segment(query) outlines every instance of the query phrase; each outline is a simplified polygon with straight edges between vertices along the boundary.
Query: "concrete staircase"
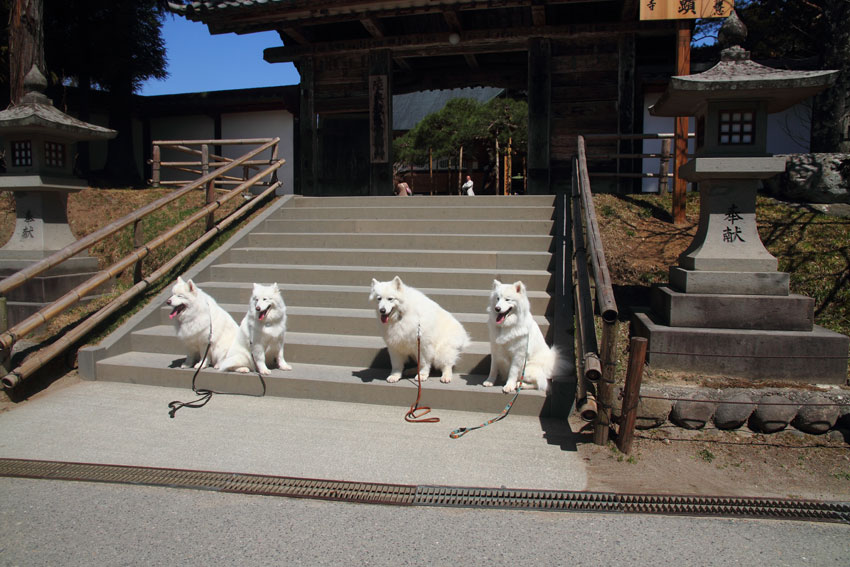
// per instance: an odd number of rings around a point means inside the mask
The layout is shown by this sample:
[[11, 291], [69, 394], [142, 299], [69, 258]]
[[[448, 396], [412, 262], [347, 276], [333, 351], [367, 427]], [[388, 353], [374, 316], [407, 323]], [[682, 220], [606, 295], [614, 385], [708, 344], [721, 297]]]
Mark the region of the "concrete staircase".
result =
[[[551, 323], [554, 313], [552, 265], [553, 196], [509, 197], [343, 197], [309, 198], [292, 196], [279, 199], [222, 247], [182, 277], [191, 278], [240, 322], [246, 310], [253, 282], [280, 284], [288, 311], [285, 355], [294, 370], [286, 372], [274, 369], [266, 379], [268, 395], [410, 406], [416, 398], [416, 380], [407, 378], [396, 384], [386, 384], [390, 364], [373, 304], [368, 299], [371, 279], [388, 280], [398, 274], [406, 284], [419, 288], [460, 320], [474, 341], [455, 366], [455, 381], [443, 385], [436, 376], [424, 383], [421, 404], [436, 408], [476, 410], [496, 415], [509, 399], [499, 388], [481, 387], [490, 367], [486, 310], [492, 279], [526, 282], [534, 314], [551, 344], [555, 333]], [[190, 388], [193, 371], [178, 368], [185, 354], [170, 322], [165, 302], [171, 291], [165, 291], [98, 346], [79, 351], [80, 372], [85, 378]], [[205, 370], [198, 375], [196, 387], [243, 393], [259, 393], [262, 388], [257, 375]], [[570, 401], [560, 402], [557, 388], [550, 398], [531, 390], [522, 393], [512, 411], [532, 415], [566, 415]]]

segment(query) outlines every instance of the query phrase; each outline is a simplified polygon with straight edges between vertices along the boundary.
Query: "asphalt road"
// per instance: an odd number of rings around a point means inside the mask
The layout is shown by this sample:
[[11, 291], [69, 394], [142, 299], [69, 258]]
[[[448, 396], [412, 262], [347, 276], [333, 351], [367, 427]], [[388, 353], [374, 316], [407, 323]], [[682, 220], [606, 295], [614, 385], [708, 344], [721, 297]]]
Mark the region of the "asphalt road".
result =
[[845, 566], [850, 564], [850, 529], [847, 525], [788, 521], [720, 519], [613, 514], [484, 510], [366, 505], [140, 486], [2, 478], [0, 487], [0, 565], [42, 566], [145, 565], [488, 565], [580, 565], [796, 566]]

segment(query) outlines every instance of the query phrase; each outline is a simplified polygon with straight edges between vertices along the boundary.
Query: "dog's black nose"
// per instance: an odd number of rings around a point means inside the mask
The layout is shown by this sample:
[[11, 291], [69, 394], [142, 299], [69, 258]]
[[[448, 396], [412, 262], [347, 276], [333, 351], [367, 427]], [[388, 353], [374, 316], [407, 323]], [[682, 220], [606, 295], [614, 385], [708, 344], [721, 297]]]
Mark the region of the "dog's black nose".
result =
[[497, 313], [500, 312], [501, 312], [501, 308], [499, 306], [495, 306], [494, 309]]
[[379, 309], [379, 311], [381, 314], [385, 314], [386, 313], [386, 309], [382, 307], [382, 308]]

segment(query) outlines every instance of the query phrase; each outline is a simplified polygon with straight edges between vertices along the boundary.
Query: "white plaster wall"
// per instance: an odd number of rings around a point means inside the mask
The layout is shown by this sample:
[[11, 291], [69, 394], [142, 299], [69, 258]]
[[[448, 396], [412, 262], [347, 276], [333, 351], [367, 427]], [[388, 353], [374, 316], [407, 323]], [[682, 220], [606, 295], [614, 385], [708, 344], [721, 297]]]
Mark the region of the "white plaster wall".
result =
[[[767, 152], [772, 154], [805, 153], [810, 149], [811, 98], [801, 103], [785, 111], [768, 115]], [[667, 117], [656, 117], [649, 114], [648, 108], [657, 102], [662, 93], [649, 93], [644, 96], [644, 133], [652, 133], [673, 132], [674, 119]], [[655, 158], [643, 158], [642, 170], [645, 173], [657, 173], [659, 166], [659, 160]], [[661, 148], [661, 140], [643, 140], [643, 153], [658, 153]], [[642, 180], [642, 192], [658, 192], [658, 180], [654, 178]], [[688, 147], [688, 153], [694, 152], [694, 140], [690, 139]], [[689, 121], [689, 132], [694, 132], [694, 120], [692, 117]]]
[[[649, 112], [649, 107], [656, 103], [662, 93], [658, 92], [645, 94], [643, 113], [644, 127], [643, 132], [656, 134], [661, 133], [674, 133], [674, 118], [652, 116]], [[658, 173], [660, 162], [658, 158], [642, 158], [642, 173]], [[643, 148], [642, 153], [657, 153], [661, 151], [662, 140], [658, 139], [643, 140]], [[642, 192], [658, 192], [658, 178], [643, 178], [642, 183]], [[688, 124], [688, 131], [692, 134], [695, 130], [695, 122], [692, 116]], [[694, 140], [690, 139], [688, 143], [688, 153], [694, 153]], [[670, 173], [673, 173], [673, 159], [670, 163]], [[672, 177], [668, 184], [668, 188], [672, 191]], [[687, 190], [691, 190], [690, 183]]]
[[[206, 140], [214, 138], [214, 121], [210, 116], [202, 115], [166, 117], [152, 119], [150, 124], [151, 132], [151, 140]], [[195, 180], [199, 175], [179, 171], [169, 168], [161, 168], [161, 180]], [[199, 160], [199, 157], [186, 153], [163, 149], [161, 155], [162, 161], [190, 161]]]
[[[229, 139], [264, 138], [279, 137], [278, 157], [287, 161], [278, 171], [278, 179], [283, 183], [277, 194], [292, 194], [294, 186], [294, 151], [293, 146], [294, 124], [294, 117], [289, 111], [281, 110], [268, 111], [222, 114], [222, 138]], [[236, 158], [255, 146], [228, 146], [223, 149], [225, 157]], [[271, 151], [267, 151], [257, 157], [268, 159], [271, 155]]]

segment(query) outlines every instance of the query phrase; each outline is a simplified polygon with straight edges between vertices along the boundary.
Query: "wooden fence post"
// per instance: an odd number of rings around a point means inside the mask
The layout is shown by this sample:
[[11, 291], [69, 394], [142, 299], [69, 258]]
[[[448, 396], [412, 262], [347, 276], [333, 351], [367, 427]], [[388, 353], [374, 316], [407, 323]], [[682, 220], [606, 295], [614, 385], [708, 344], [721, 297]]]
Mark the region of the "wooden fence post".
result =
[[640, 389], [648, 342], [646, 338], [640, 337], [633, 337], [630, 341], [630, 353], [626, 378], [617, 445], [620, 451], [625, 454], [630, 454], [637, 414], [637, 408], [640, 397]]
[[151, 182], [154, 187], [159, 187], [160, 181], [160, 177], [161, 149], [158, 144], [154, 144], [152, 154], [152, 178]]
[[[145, 242], [142, 226], [142, 220], [140, 218], [134, 222], [134, 232], [133, 243], [134, 249], [139, 249]], [[135, 263], [134, 270], [134, 284], [138, 284], [143, 278], [142, 260], [141, 259]]]
[[664, 195], [669, 192], [669, 176], [668, 178], [671, 155], [671, 139], [663, 139], [661, 143], [661, 150], [659, 176], [659, 195]]
[[[11, 371], [11, 367], [10, 363], [11, 359], [11, 347], [8, 354], [4, 349], [0, 349], [0, 371], [4, 377]], [[5, 297], [0, 297], [0, 333], [5, 332], [8, 328], [7, 301]]]
[[[201, 158], [202, 162], [202, 175], [205, 176], [209, 173], [209, 144], [202, 144], [201, 148], [202, 154]], [[210, 180], [207, 185], [206, 192], [205, 205], [212, 203], [215, 199], [215, 180]], [[211, 230], [215, 225], [215, 220], [214, 213], [210, 212], [206, 218], [206, 231]]]

